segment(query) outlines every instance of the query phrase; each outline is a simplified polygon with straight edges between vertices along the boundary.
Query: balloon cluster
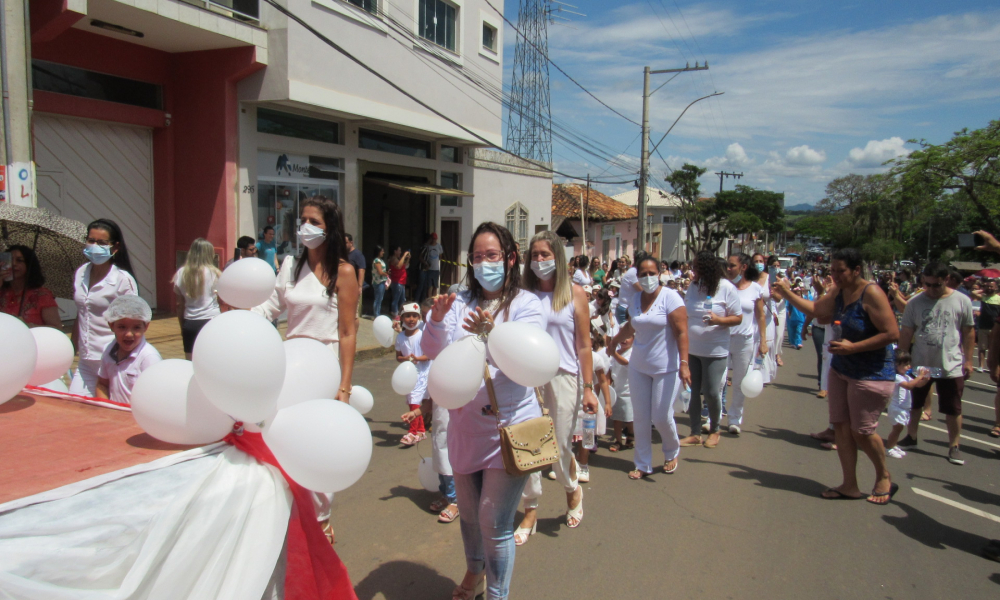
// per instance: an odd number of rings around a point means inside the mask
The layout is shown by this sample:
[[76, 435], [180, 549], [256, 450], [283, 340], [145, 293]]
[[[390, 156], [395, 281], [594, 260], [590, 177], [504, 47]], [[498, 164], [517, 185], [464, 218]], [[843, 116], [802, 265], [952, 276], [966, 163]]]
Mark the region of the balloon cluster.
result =
[[71, 342], [65, 334], [53, 328], [45, 327], [30, 328], [19, 319], [5, 313], [0, 313], [0, 373], [0, 405], [17, 396], [26, 385], [40, 386], [65, 392], [65, 385], [57, 379], [69, 369], [73, 362], [74, 350]]

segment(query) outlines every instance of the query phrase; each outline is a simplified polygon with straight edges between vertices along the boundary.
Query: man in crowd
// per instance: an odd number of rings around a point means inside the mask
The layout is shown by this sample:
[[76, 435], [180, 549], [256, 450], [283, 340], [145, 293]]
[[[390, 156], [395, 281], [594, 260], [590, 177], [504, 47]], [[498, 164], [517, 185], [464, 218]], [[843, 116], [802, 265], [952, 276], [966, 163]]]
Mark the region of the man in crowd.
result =
[[245, 258], [256, 257], [258, 253], [257, 247], [253, 238], [249, 236], [243, 236], [238, 239], [237, 243], [238, 259], [236, 256], [228, 261], [224, 267], [227, 267], [237, 260]]
[[978, 372], [987, 372], [985, 366], [991, 331], [1000, 313], [1000, 296], [996, 280], [985, 279], [982, 283], [983, 294], [980, 301], [981, 305], [977, 322], [977, 340], [979, 367]]
[[[914, 368], [924, 367], [934, 369], [931, 378], [938, 395], [940, 412], [946, 415], [949, 443], [948, 461], [961, 466], [964, 462], [959, 446], [962, 423], [962, 398], [965, 381], [973, 372], [974, 321], [971, 301], [968, 297], [948, 287], [949, 269], [942, 263], [929, 263], [923, 271], [924, 292], [910, 299], [903, 314], [898, 344], [899, 350], [910, 351]], [[917, 446], [917, 433], [923, 408], [929, 400], [931, 385], [913, 389], [911, 417], [906, 438], [898, 444], [905, 449]]]
[[[348, 252], [347, 261], [354, 267], [358, 279], [359, 291], [363, 292], [365, 286], [364, 281], [366, 266], [366, 261], [362, 252], [354, 246], [352, 234], [347, 233], [345, 236], [346, 247]], [[359, 294], [358, 309], [358, 316], [360, 319], [362, 303]]]
[[428, 292], [433, 290], [435, 296], [440, 286], [440, 266], [443, 255], [443, 248], [438, 241], [438, 237], [437, 233], [431, 233], [420, 254], [420, 266], [419, 287], [417, 299], [418, 303], [422, 302], [428, 296]]
[[268, 225], [263, 228], [263, 239], [256, 244], [256, 254], [275, 270], [276, 274], [278, 270], [277, 251], [277, 247], [275, 241], [275, 231], [273, 226]]

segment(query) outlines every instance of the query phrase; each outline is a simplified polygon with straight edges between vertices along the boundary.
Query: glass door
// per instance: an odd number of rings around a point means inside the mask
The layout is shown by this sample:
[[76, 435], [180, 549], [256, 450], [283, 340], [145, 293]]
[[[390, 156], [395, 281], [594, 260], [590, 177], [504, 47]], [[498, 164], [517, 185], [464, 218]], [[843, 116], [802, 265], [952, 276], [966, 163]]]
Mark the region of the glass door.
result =
[[300, 224], [299, 218], [301, 201], [314, 196], [323, 196], [339, 203], [338, 183], [319, 185], [258, 181], [258, 207], [257, 240], [263, 240], [263, 230], [267, 225], [275, 228], [275, 242], [277, 246], [277, 258], [279, 266], [287, 255], [297, 256], [301, 250], [297, 237], [297, 231]]

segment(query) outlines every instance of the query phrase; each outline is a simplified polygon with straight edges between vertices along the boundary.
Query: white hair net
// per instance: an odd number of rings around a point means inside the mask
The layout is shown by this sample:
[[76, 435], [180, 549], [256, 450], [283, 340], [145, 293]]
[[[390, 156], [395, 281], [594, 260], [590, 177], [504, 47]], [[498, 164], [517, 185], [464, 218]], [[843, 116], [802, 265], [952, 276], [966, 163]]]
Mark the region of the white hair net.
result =
[[122, 295], [113, 300], [104, 314], [105, 319], [109, 324], [124, 318], [134, 319], [149, 323], [152, 316], [151, 309], [145, 300], [139, 296], [135, 295]]

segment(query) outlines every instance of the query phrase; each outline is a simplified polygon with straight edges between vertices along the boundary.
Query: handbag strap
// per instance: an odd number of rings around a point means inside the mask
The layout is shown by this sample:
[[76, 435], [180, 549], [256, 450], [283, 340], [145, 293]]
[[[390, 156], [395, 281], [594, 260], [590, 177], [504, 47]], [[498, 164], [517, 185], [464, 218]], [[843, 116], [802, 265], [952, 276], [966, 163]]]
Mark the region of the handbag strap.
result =
[[502, 428], [502, 427], [498, 404], [496, 398], [494, 386], [490, 373], [488, 363], [484, 363], [484, 378], [488, 394], [497, 423], [498, 430]]

